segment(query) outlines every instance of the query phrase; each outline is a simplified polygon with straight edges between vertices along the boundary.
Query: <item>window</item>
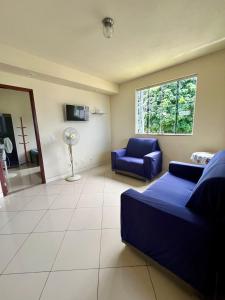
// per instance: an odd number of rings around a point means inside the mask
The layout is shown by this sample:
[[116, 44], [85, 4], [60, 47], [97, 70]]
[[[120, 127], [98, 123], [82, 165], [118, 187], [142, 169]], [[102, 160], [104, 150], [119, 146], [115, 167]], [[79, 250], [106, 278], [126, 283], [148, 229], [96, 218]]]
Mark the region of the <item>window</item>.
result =
[[171, 134], [192, 134], [193, 130], [194, 109], [195, 105], [196, 94], [197, 76], [192, 76], [194, 77], [185, 78], [155, 86], [137, 90], [136, 95], [136, 133]]

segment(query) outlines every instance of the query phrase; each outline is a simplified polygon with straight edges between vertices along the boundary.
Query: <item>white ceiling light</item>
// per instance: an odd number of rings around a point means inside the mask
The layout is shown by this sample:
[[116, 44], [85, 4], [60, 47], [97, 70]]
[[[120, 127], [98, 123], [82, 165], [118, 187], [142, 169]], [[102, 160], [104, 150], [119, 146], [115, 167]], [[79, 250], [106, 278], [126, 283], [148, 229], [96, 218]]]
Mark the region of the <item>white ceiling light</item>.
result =
[[113, 19], [109, 17], [105, 17], [102, 21], [103, 27], [103, 33], [106, 39], [107, 38], [111, 38], [114, 31], [113, 24], [114, 26], [114, 21]]

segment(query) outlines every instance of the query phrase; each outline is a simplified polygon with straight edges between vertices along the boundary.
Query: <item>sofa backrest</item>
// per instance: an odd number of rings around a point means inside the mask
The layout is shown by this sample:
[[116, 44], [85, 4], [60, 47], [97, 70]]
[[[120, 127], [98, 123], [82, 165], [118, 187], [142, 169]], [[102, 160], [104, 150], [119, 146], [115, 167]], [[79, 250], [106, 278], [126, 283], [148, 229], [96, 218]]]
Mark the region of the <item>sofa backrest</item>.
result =
[[126, 149], [126, 156], [136, 157], [139, 158], [143, 158], [145, 155], [154, 151], [160, 150], [158, 143], [158, 140], [155, 138], [130, 138]]
[[188, 202], [187, 203], [187, 207], [200, 214], [205, 215], [213, 219], [218, 218], [225, 218], [225, 150], [224, 150], [217, 153], [210, 161], [206, 166], [201, 177], [196, 185]]

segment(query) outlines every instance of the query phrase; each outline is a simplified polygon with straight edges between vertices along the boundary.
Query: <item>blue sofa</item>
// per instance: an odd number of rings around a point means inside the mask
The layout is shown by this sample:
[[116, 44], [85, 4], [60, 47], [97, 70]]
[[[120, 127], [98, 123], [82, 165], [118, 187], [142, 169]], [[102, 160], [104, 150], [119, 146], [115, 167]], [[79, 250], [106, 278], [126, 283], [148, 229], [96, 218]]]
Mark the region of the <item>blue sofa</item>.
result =
[[220, 280], [224, 280], [223, 273], [225, 269], [225, 248], [224, 244], [225, 234], [225, 151], [219, 151], [206, 166], [175, 162], [171, 162], [169, 166], [169, 171], [158, 180], [147, 188], [146, 192], [140, 193], [132, 189], [125, 191], [121, 196], [121, 236], [123, 241], [137, 248], [157, 262], [174, 273], [179, 277], [204, 294], [210, 294], [213, 290], [216, 278]]
[[128, 144], [126, 148], [116, 150], [111, 152], [111, 158], [112, 170], [119, 172], [123, 172], [127, 173], [131, 175], [134, 174], [142, 179], [149, 180], [161, 172], [162, 168], [162, 153], [158, 144], [157, 139], [153, 138], [129, 138]]

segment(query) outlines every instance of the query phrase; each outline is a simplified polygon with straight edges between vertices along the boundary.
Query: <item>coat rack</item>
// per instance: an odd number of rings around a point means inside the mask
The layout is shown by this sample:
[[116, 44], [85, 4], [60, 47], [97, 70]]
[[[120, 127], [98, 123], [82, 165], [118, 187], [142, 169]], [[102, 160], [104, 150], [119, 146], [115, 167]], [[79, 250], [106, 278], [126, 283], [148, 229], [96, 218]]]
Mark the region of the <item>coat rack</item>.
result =
[[25, 140], [27, 139], [25, 137], [29, 136], [25, 134], [24, 129], [28, 128], [27, 127], [23, 125], [23, 120], [21, 116], [20, 118], [20, 126], [16, 127], [20, 129], [21, 129], [21, 134], [20, 134], [17, 136], [22, 137], [22, 142], [18, 143], [24, 146], [25, 157], [26, 163], [30, 163], [29, 162], [27, 151], [26, 145], [30, 142]]

